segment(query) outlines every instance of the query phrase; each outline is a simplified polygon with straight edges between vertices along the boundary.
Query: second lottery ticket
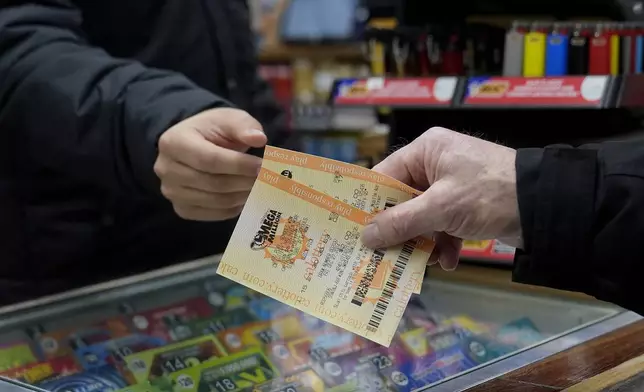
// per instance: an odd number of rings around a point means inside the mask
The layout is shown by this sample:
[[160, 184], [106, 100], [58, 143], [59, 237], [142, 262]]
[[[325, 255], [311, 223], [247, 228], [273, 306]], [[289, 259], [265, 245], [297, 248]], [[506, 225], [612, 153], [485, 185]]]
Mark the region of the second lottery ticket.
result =
[[[363, 211], [373, 214], [409, 200], [414, 197], [419, 196], [421, 192], [403, 183], [392, 178], [365, 168], [325, 158], [269, 146], [265, 149], [263, 167], [302, 184], [310, 188], [315, 189]], [[330, 212], [327, 220], [335, 221], [340, 218], [337, 213]], [[422, 286], [422, 282], [414, 289], [414, 293], [419, 294]]]
[[[385, 346], [389, 345], [412, 293], [416, 290], [423, 278], [426, 263], [433, 248], [433, 242], [423, 239], [412, 240], [401, 246], [387, 249], [368, 249], [360, 242], [360, 232], [374, 215], [350, 204], [289, 178], [288, 173], [279, 173], [263, 167], [240, 218], [218, 269], [219, 274], [307, 313]], [[264, 165], [270, 165], [272, 161], [265, 160]]]

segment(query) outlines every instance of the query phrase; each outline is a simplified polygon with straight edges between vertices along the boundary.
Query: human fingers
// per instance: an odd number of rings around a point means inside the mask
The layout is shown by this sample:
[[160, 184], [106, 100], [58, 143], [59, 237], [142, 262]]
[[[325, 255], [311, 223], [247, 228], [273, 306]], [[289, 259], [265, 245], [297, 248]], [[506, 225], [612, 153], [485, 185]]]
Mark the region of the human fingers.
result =
[[445, 271], [453, 271], [457, 267], [462, 246], [462, 240], [445, 233], [437, 233], [434, 237], [436, 245], [437, 260]]
[[362, 233], [362, 241], [367, 247], [374, 248], [379, 248], [397, 245], [424, 234], [443, 230], [440, 220], [440, 211], [434, 208], [433, 195], [431, 187], [428, 191], [417, 197], [391, 208], [378, 213], [364, 229]]
[[260, 148], [265, 146], [267, 142], [267, 138], [263, 131], [263, 127], [255, 118], [245, 111], [237, 109], [227, 108], [219, 108], [206, 111], [199, 115], [199, 125], [196, 127], [205, 138], [214, 144], [241, 152], [245, 152], [249, 147]]
[[179, 186], [172, 186], [162, 185], [161, 191], [164, 196], [175, 204], [191, 206], [219, 210], [236, 208], [244, 205], [249, 195], [249, 191], [236, 192], [232, 193], [215, 193], [202, 191], [197, 189]]
[[179, 162], [173, 161], [169, 161], [161, 159], [155, 167], [155, 172], [162, 180], [162, 182], [175, 186], [182, 186], [208, 192], [215, 192], [224, 194], [251, 190], [256, 180], [254, 177], [233, 175], [217, 174], [211, 174], [193, 169]]
[[406, 146], [401, 149], [397, 150], [375, 166], [374, 166], [372, 170], [394, 178], [406, 184], [409, 184], [413, 183], [411, 174], [408, 169], [407, 164], [404, 158], [405, 150]]
[[210, 209], [196, 206], [186, 205], [178, 205], [174, 204], [174, 209], [177, 215], [182, 218], [187, 220], [202, 221], [221, 221], [236, 218], [244, 208], [242, 206], [226, 209]]
[[247, 176], [256, 178], [261, 166], [261, 159], [254, 156], [215, 145], [207, 140], [199, 133], [190, 129], [186, 129], [185, 132], [174, 132], [171, 134], [165, 134], [159, 141], [159, 154], [180, 162], [196, 170], [212, 174], [223, 174]]

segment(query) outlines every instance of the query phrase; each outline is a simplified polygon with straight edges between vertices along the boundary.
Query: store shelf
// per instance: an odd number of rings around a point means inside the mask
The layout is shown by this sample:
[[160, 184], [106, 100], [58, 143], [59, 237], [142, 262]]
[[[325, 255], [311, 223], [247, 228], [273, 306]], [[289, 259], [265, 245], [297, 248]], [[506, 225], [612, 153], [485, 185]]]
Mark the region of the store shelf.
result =
[[618, 76], [594, 75], [532, 78], [514, 77], [479, 77], [391, 78], [345, 79], [337, 81], [333, 96], [334, 104], [340, 106], [390, 106], [395, 108], [508, 109], [579, 109], [644, 108], [644, 75], [628, 75]]
[[330, 45], [283, 45], [272, 47], [268, 47], [260, 50], [259, 56], [260, 62], [290, 62], [300, 58], [306, 58], [316, 60], [337, 60], [360, 61], [364, 61], [365, 57], [360, 46], [356, 44]]

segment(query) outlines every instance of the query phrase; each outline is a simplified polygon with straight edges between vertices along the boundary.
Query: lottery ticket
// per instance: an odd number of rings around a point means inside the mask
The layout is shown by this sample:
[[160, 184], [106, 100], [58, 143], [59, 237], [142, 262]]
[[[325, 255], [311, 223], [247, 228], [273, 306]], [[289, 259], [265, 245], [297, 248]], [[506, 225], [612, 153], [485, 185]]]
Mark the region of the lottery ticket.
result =
[[393, 366], [395, 370], [388, 375], [389, 383], [399, 392], [409, 392], [420, 389], [446, 378], [468, 370], [513, 352], [517, 348], [480, 336], [464, 336], [457, 344], [447, 345], [437, 351], [432, 351], [423, 357], [415, 358], [400, 365]]
[[[263, 167], [309, 187], [318, 190], [368, 213], [374, 214], [420, 195], [421, 192], [405, 184], [390, 177], [362, 167], [326, 158], [268, 146], [265, 151]], [[328, 217], [332, 220], [336, 220], [340, 217], [336, 214]], [[419, 294], [422, 284], [415, 288], [414, 293]]]
[[263, 296], [263, 297], [256, 298], [248, 303], [248, 307], [251, 311], [259, 320], [268, 321], [288, 315], [292, 314], [296, 312], [293, 308], [272, 298]]
[[200, 297], [196, 297], [177, 303], [163, 307], [136, 313], [130, 315], [132, 324], [137, 332], [167, 340], [172, 340], [171, 332], [168, 327], [168, 320], [185, 322], [187, 321], [209, 317], [213, 315], [213, 309], [206, 298]]
[[246, 308], [236, 308], [229, 311], [214, 316], [209, 318], [192, 320], [187, 322], [183, 322], [176, 320], [166, 320], [170, 335], [173, 341], [180, 341], [204, 335], [215, 334], [225, 330], [253, 322], [257, 320]]
[[41, 326], [33, 326], [27, 329], [27, 333], [31, 336], [36, 343], [42, 356], [46, 359], [52, 359], [61, 356], [67, 356], [74, 355], [76, 349], [117, 338], [126, 336], [130, 334], [130, 329], [124, 318], [117, 317], [103, 321], [93, 325], [62, 329], [49, 332], [43, 331]]
[[248, 303], [261, 295], [246, 287], [237, 285], [232, 285], [227, 281], [217, 276], [216, 278], [207, 280], [204, 284], [204, 288], [206, 292], [206, 298], [216, 314], [229, 311], [235, 309], [243, 308], [247, 307]]
[[253, 390], [253, 392], [322, 392], [326, 390], [323, 380], [312, 370], [308, 370], [285, 377], [273, 380], [257, 386]]
[[[420, 238], [411, 240], [403, 245], [386, 249], [370, 249], [361, 244], [360, 235], [363, 226], [371, 220], [373, 215], [317, 190], [312, 189], [268, 169], [262, 168], [218, 268], [219, 274], [272, 298], [279, 300], [300, 310], [385, 346], [391, 342], [411, 295], [423, 279], [426, 263], [433, 248], [433, 242]], [[333, 214], [338, 214], [338, 219], [334, 221]]]
[[136, 383], [143, 383], [186, 368], [198, 365], [208, 360], [225, 356], [225, 352], [222, 347], [214, 336], [205, 336], [201, 337], [163, 347], [156, 348], [125, 357], [126, 366]]
[[147, 383], [148, 384], [137, 384], [129, 386], [123, 389], [119, 390], [115, 392], [171, 392], [171, 389], [157, 386]]
[[[353, 355], [345, 356], [319, 363], [314, 366], [316, 373], [319, 374], [326, 384], [332, 387], [351, 386], [357, 391], [374, 391], [389, 392], [393, 390], [387, 388], [386, 381], [383, 376], [379, 371], [377, 365], [370, 359], [371, 354], [365, 353], [356, 353]], [[381, 354], [375, 354], [380, 359]], [[385, 356], [382, 358], [389, 358]]]
[[223, 391], [233, 392], [251, 389], [255, 386], [263, 384], [280, 376], [279, 372], [263, 353], [260, 349], [253, 349], [222, 358], [208, 361], [198, 366], [170, 374], [168, 378], [177, 390], [188, 392], [200, 392]]
[[72, 356], [66, 357], [59, 357], [43, 362], [34, 363], [18, 368], [6, 371], [0, 373], [1, 376], [31, 384], [36, 384], [44, 381], [66, 376], [80, 372], [81, 368]]
[[400, 334], [400, 340], [409, 353], [416, 357], [423, 357], [435, 352], [439, 352], [443, 350], [460, 344], [462, 340], [471, 333], [469, 331], [454, 327], [441, 327], [434, 330], [426, 330], [423, 328], [417, 328]]
[[112, 392], [124, 388], [127, 384], [124, 379], [120, 376], [116, 370], [108, 366], [106, 367], [55, 379], [43, 382], [38, 385], [42, 389], [52, 392], [85, 392], [89, 391], [96, 392]]
[[287, 341], [274, 343], [268, 346], [266, 352], [270, 355], [271, 361], [277, 365], [281, 370], [283, 374], [289, 375], [307, 369], [313, 364], [376, 346], [374, 343], [351, 333], [341, 330], [336, 331], [323, 331], [317, 334], [307, 334], [307, 336]]
[[24, 366], [38, 361], [31, 347], [28, 343], [18, 343], [4, 346], [0, 346], [0, 371], [6, 371]]
[[298, 317], [293, 315], [269, 321], [265, 321], [257, 322], [223, 331], [217, 334], [218, 339], [222, 342], [227, 352], [232, 353], [241, 351], [251, 347], [263, 347], [274, 342], [299, 337], [306, 333]]
[[117, 366], [123, 363], [124, 357], [138, 352], [147, 350], [165, 345], [166, 341], [163, 339], [151, 336], [136, 334], [124, 337], [110, 340], [83, 347], [76, 350], [76, 356], [84, 369], [89, 370], [102, 367], [106, 365]]
[[396, 376], [397, 368], [402, 366], [407, 363], [409, 359], [402, 349], [396, 347], [392, 347], [388, 349], [383, 347], [374, 347], [369, 349], [351, 353], [337, 358], [330, 358], [326, 360], [315, 363], [313, 367], [328, 385], [338, 386], [346, 383], [355, 376], [356, 369], [369, 370], [368, 374], [378, 375], [379, 379], [386, 380]]

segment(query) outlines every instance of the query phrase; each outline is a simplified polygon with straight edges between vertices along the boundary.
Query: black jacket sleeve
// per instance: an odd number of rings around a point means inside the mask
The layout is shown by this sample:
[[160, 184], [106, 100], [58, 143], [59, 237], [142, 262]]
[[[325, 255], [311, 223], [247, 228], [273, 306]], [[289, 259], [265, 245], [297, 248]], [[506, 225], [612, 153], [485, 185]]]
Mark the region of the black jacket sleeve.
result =
[[513, 277], [516, 282], [547, 286], [559, 289], [582, 292], [644, 315], [644, 300], [641, 294], [642, 278], [644, 268], [644, 141], [628, 141], [578, 147], [554, 146], [543, 149], [526, 149], [518, 151], [516, 160], [518, 197], [524, 244], [523, 249], [517, 252]]
[[137, 62], [113, 58], [103, 50], [89, 46], [81, 29], [82, 15], [69, 0], [43, 0], [39, 2], [14, 1], [15, 5], [0, 6], [0, 131], [12, 133], [11, 139], [43, 163], [80, 180], [93, 182], [107, 189], [158, 195], [158, 181], [152, 169], [157, 153], [156, 144], [162, 132], [175, 123], [205, 109], [228, 104], [224, 100], [198, 87], [179, 74], [148, 68]]

